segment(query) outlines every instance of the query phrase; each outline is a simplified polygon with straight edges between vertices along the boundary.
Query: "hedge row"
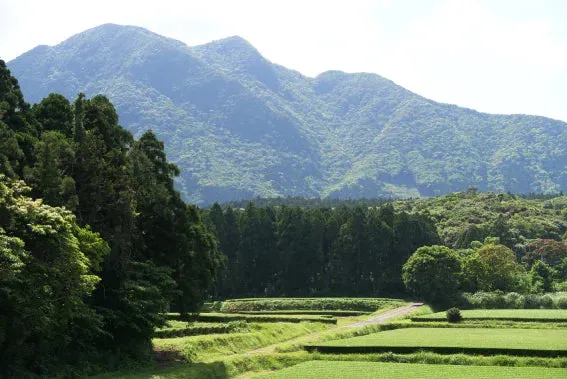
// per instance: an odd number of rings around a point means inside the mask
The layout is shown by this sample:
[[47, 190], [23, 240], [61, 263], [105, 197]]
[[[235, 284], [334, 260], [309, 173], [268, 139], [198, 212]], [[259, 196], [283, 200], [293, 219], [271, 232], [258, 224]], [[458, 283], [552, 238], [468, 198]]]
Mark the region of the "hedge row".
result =
[[238, 313], [245, 314], [250, 314], [255, 315], [259, 314], [268, 315], [316, 315], [324, 317], [346, 317], [367, 315], [372, 312], [359, 311], [339, 310], [321, 310], [323, 311], [315, 310], [278, 310], [274, 311], [242, 311]]
[[[462, 321], [500, 321], [523, 322], [539, 322], [546, 323], [544, 322], [555, 323], [563, 323], [567, 322], [567, 319], [559, 318], [536, 318], [514, 317], [501, 317], [497, 318], [477, 317], [463, 317]], [[419, 317], [412, 317], [410, 321], [419, 322], [447, 322], [447, 319], [444, 319], [432, 317], [421, 316]]]
[[461, 347], [434, 347], [390, 346], [334, 346], [312, 345], [305, 345], [304, 349], [310, 352], [316, 351], [321, 353], [336, 354], [357, 354], [380, 353], [384, 353], [388, 352], [398, 354], [408, 354], [423, 351], [427, 351], [442, 354], [467, 354], [490, 355], [507, 355], [520, 356], [543, 357], [567, 357], [567, 350], [550, 350], [502, 348], [481, 348], [469, 347], [465, 348]]
[[246, 321], [238, 320], [240, 321], [232, 321], [225, 324], [209, 325], [203, 326], [201, 325], [191, 326], [184, 328], [166, 328], [154, 331], [154, 338], [172, 338], [198, 335], [219, 334], [236, 332], [240, 332], [248, 330], [248, 326]]
[[545, 295], [531, 294], [523, 295], [518, 293], [484, 292], [478, 292], [473, 294], [469, 293], [463, 293], [461, 301], [461, 308], [466, 309], [567, 309], [567, 294], [543, 294]]
[[203, 314], [196, 316], [196, 321], [209, 322], [225, 322], [237, 320], [243, 320], [249, 322], [289, 322], [293, 323], [306, 322], [315, 322], [333, 324], [338, 323], [336, 318], [321, 316], [304, 316], [296, 315], [298, 316], [268, 315], [236, 314]]
[[289, 310], [333, 310], [352, 311], [373, 312], [384, 307], [400, 305], [404, 302], [398, 299], [380, 298], [279, 298], [275, 299], [271, 298], [265, 299], [238, 299], [224, 301], [219, 310], [225, 313], [240, 313], [244, 311], [266, 311]]

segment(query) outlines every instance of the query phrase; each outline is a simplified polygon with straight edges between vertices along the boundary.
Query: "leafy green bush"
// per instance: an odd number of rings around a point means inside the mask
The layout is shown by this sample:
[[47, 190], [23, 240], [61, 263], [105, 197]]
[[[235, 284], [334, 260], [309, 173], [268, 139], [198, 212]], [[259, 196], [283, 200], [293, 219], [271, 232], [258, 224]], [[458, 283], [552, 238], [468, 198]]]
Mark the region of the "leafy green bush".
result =
[[221, 334], [237, 332], [245, 332], [249, 330], [248, 323], [244, 320], [237, 320], [226, 323], [220, 323], [213, 325], [198, 325], [181, 328], [165, 328], [154, 331], [154, 338], [173, 338], [177, 337], [190, 336], [214, 334]]
[[567, 295], [561, 295], [563, 296], [559, 296], [556, 300], [556, 304], [557, 308], [562, 309], [567, 309]]
[[462, 316], [460, 310], [457, 308], [454, 307], [449, 309], [446, 312], [446, 317], [448, 322], [455, 323], [459, 322], [462, 320]]
[[565, 309], [563, 303], [563, 298], [567, 297], [566, 295], [558, 294], [531, 294], [523, 295], [515, 293], [489, 292], [478, 292], [473, 294], [467, 293], [462, 294], [461, 299], [461, 307], [467, 309], [551, 309], [558, 308]]
[[[315, 322], [331, 324], [337, 324], [337, 319], [333, 317], [329, 317], [328, 315], [297, 315], [299, 314], [292, 315], [248, 314], [209, 313], [202, 313], [193, 317], [194, 320], [202, 322], [215, 322], [226, 323], [231, 321], [242, 320], [249, 322], [287, 322], [291, 323], [308, 322]], [[182, 317], [178, 314], [171, 313], [166, 315], [169, 320], [178, 320]]]

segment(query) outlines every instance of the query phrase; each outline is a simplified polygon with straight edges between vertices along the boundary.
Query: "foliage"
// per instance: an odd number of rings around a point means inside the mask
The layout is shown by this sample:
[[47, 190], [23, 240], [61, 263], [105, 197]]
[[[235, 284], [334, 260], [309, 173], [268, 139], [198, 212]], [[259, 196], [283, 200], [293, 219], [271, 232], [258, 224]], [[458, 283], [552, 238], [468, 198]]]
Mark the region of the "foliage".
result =
[[463, 318], [461, 311], [457, 308], [454, 307], [449, 309], [445, 313], [447, 321], [451, 323], [456, 323], [460, 322]]
[[398, 294], [404, 292], [401, 276], [402, 264], [421, 245], [438, 243], [438, 238], [434, 226], [426, 214], [395, 213], [390, 204], [377, 208], [316, 208], [310, 209], [279, 207], [260, 208], [249, 202], [245, 210], [224, 209], [216, 204], [204, 213], [204, 219], [217, 238], [219, 249], [223, 257], [212, 293], [217, 298], [248, 296], [377, 296], [384, 294]]
[[516, 293], [486, 292], [479, 292], [472, 294], [463, 292], [461, 301], [464, 308], [471, 309], [505, 309], [509, 308], [522, 309], [537, 309], [542, 308], [546, 309], [561, 308], [560, 305], [564, 303], [567, 297], [565, 294], [559, 293], [552, 296], [548, 295], [529, 294], [521, 295]]
[[200, 324], [183, 327], [168, 327], [159, 329], [154, 332], [154, 338], [170, 338], [188, 336], [196, 335], [219, 334], [223, 334], [237, 332], [246, 332], [249, 328], [248, 323], [244, 320], [238, 320], [234, 321], [230, 321], [226, 323], [222, 323], [206, 324], [207, 325]]
[[441, 305], [452, 300], [456, 297], [458, 288], [458, 276], [461, 270], [461, 265], [456, 253], [447, 247], [434, 245], [436, 246], [424, 246], [419, 248], [408, 260], [403, 267], [403, 272], [402, 276], [404, 283], [409, 290], [434, 305]]
[[497, 244], [488, 244], [483, 246], [477, 251], [478, 259], [483, 263], [485, 268], [483, 282], [487, 284], [488, 288], [480, 288], [486, 290], [496, 290], [507, 291], [514, 289], [514, 283], [516, 275], [522, 270], [521, 266], [517, 264], [514, 252], [509, 248], [503, 245]]
[[384, 298], [281, 298], [265, 299], [259, 298], [257, 299], [237, 299], [224, 301], [220, 309], [222, 312], [233, 313], [238, 313], [244, 311], [254, 311], [263, 312], [292, 310], [313, 311], [329, 311], [333, 310], [374, 312], [379, 309], [403, 304], [403, 300]]
[[[216, 246], [213, 238], [201, 220], [196, 208], [185, 204], [173, 186], [173, 177], [179, 173], [178, 168], [167, 161], [163, 144], [149, 131], [138, 142], [119, 124], [116, 109], [106, 97], [99, 95], [89, 99], [81, 93], [72, 105], [63, 95], [51, 94], [32, 108], [25, 102], [16, 79], [12, 77], [4, 62], [0, 61], [0, 236], [2, 247], [0, 251], [0, 361], [2, 370], [10, 370], [8, 375], [74, 376], [87, 374], [103, 367], [116, 367], [132, 360], [144, 360], [150, 356], [152, 332], [166, 321], [163, 314], [172, 304], [184, 311], [197, 312], [214, 275]], [[25, 197], [23, 193], [29, 193], [40, 200]]]
[[[567, 311], [558, 309], [536, 309], [491, 309], [489, 310], [465, 310], [461, 311], [464, 319], [468, 320], [501, 320], [533, 322], [567, 322]], [[412, 317], [412, 320], [419, 321], [445, 321], [448, 317], [448, 313], [440, 312], [428, 315]]]
[[[0, 256], [0, 376], [15, 377], [24, 376], [26, 371], [42, 375], [55, 371], [65, 365], [75, 365], [75, 370], [80, 370], [80, 365], [89, 360], [91, 354], [97, 354], [93, 344], [104, 334], [102, 318], [84, 301], [94, 290], [100, 279], [96, 272], [98, 264], [109, 251], [108, 246], [98, 235], [78, 226], [75, 218], [69, 211], [43, 204], [40, 200], [33, 200], [22, 194], [30, 190], [22, 182], [9, 180], [0, 174]], [[90, 249], [83, 248], [89, 243]]]
[[202, 313], [197, 316], [195, 316], [196, 320], [207, 322], [227, 322], [235, 320], [244, 320], [248, 322], [274, 322], [272, 323], [281, 322], [291, 323], [308, 322], [317, 322], [329, 324], [337, 324], [337, 319], [333, 317], [329, 317], [328, 315], [308, 315], [304, 314], [294, 315], [252, 314], [222, 313]]

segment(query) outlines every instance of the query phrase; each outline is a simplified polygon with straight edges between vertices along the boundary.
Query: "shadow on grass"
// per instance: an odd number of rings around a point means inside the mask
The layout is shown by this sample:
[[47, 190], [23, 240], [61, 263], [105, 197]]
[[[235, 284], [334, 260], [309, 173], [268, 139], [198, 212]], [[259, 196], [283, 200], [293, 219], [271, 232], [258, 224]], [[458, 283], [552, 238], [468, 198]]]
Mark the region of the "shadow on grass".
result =
[[115, 372], [111, 372], [91, 377], [91, 379], [140, 379], [138, 378], [147, 379], [151, 378], [162, 379], [225, 379], [229, 378], [227, 367], [223, 362], [213, 362], [211, 363], [193, 363], [177, 364], [167, 368], [137, 369], [123, 370]]

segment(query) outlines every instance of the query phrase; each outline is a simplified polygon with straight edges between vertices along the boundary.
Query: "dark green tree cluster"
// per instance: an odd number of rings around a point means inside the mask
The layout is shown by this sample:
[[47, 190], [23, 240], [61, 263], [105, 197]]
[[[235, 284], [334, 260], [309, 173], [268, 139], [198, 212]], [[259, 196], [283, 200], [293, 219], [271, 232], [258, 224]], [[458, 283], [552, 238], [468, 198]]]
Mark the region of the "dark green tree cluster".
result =
[[102, 95], [87, 99], [81, 93], [72, 105], [63, 95], [51, 94], [31, 108], [25, 101], [16, 81], [0, 60], [0, 269], [0, 376], [16, 377], [29, 373], [51, 376], [57, 374], [84, 373], [98, 366], [111, 367], [132, 359], [147, 359], [151, 352], [151, 337], [155, 328], [164, 322], [163, 313], [170, 309], [186, 312], [197, 312], [214, 277], [216, 258], [214, 238], [206, 229], [196, 208], [184, 203], [172, 183], [179, 169], [167, 161], [163, 145], [150, 130], [136, 141], [131, 134], [120, 126], [114, 106]]
[[215, 234], [222, 252], [213, 295], [219, 298], [242, 296], [366, 296], [401, 293], [405, 290], [401, 280], [401, 269], [404, 262], [420, 246], [438, 243], [439, 239], [432, 221], [425, 215], [395, 212], [391, 204], [378, 207], [301, 208], [297, 207], [257, 207], [250, 202], [245, 208], [235, 209], [229, 206], [225, 209], [216, 204], [206, 211], [206, 220]]
[[416, 295], [435, 306], [443, 307], [456, 303], [459, 292], [488, 292], [497, 291], [501, 292], [536, 293], [553, 292], [556, 286], [561, 286], [567, 278], [565, 270], [567, 263], [567, 248], [564, 242], [551, 240], [536, 240], [529, 244], [532, 250], [522, 258], [523, 265], [518, 262], [514, 251], [501, 243], [497, 237], [486, 238], [484, 242], [474, 241], [469, 249], [454, 250], [444, 246], [422, 246], [404, 264], [402, 277], [407, 289]]

